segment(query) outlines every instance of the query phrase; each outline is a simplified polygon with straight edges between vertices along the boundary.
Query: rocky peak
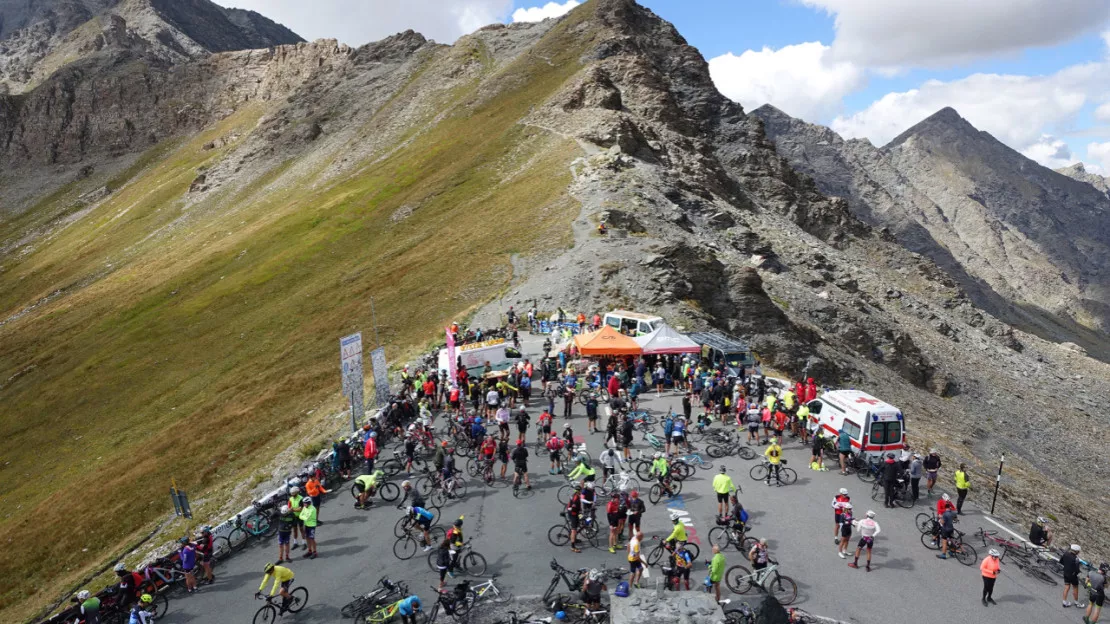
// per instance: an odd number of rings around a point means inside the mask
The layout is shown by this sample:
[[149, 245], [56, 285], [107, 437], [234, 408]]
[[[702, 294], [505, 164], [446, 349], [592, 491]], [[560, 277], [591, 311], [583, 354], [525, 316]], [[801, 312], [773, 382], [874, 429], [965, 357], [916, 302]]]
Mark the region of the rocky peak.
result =
[[1056, 169], [1055, 171], [1060, 174], [1075, 180], [1089, 184], [1110, 198], [1110, 179], [1088, 171], [1083, 163], [1079, 162], [1067, 167]]
[[888, 143], [883, 149], [887, 150], [895, 148], [912, 139], [922, 139], [928, 142], [943, 142], [961, 138], [979, 137], [982, 133], [962, 117], [952, 107], [945, 107], [911, 127]]

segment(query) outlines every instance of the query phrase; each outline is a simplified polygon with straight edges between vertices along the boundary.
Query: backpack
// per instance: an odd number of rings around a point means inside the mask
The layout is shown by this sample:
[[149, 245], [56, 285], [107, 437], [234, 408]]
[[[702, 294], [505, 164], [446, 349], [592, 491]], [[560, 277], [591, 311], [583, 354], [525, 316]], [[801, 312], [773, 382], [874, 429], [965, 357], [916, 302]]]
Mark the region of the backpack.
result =
[[621, 581], [617, 586], [613, 594], [618, 597], [628, 597], [630, 594], [630, 587], [628, 581]]

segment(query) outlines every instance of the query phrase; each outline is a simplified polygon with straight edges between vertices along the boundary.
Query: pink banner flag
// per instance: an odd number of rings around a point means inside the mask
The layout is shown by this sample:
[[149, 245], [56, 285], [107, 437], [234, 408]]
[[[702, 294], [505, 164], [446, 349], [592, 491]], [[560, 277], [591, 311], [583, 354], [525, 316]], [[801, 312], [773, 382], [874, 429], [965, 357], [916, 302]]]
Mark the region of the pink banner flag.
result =
[[450, 383], [454, 384], [457, 380], [457, 361], [454, 337], [449, 326], [446, 330], [446, 338], [448, 362], [448, 368]]

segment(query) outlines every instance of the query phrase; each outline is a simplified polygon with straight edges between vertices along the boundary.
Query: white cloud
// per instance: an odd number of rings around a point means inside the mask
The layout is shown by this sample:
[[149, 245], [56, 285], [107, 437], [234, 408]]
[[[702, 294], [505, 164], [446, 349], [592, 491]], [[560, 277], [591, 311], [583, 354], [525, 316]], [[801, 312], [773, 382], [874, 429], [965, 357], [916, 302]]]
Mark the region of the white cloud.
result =
[[306, 39], [334, 38], [351, 45], [359, 45], [378, 40], [410, 28], [438, 42], [452, 43], [460, 36], [488, 24], [505, 21], [513, 5], [512, 0], [388, 0], [317, 0], [310, 2], [303, 0], [216, 0], [220, 5], [256, 11], [286, 26]]
[[1082, 34], [1103, 30], [1110, 22], [1110, 2], [1102, 0], [800, 0], [806, 5], [823, 10], [835, 16], [836, 37], [832, 46], [835, 58], [873, 67], [935, 66], [1018, 52], [1026, 48], [1059, 44]]
[[834, 130], [847, 137], [867, 137], [877, 145], [883, 145], [913, 124], [946, 106], [953, 107], [974, 126], [989, 133], [1018, 151], [1031, 150], [1049, 160], [1054, 157], [1050, 148], [1043, 145], [1045, 135], [1055, 128], [1068, 126], [1087, 102], [1110, 95], [1110, 62], [1076, 65], [1047, 76], [976, 74], [958, 80], [946, 82], [931, 79], [915, 90], [887, 94], [863, 110], [847, 117], [837, 117], [831, 125]]
[[1097, 120], [1105, 122], [1110, 122], [1110, 101], [1099, 106], [1094, 112], [1094, 116]]
[[740, 103], [748, 110], [770, 103], [790, 115], [817, 122], [839, 110], [842, 98], [863, 85], [866, 79], [862, 68], [847, 62], [830, 62], [828, 47], [817, 41], [788, 46], [775, 50], [765, 47], [760, 51], [748, 50], [737, 56], [730, 52], [709, 60], [710, 74], [719, 91], [731, 99]]
[[1110, 142], [1092, 142], [1087, 145], [1087, 168], [1089, 171], [1103, 175], [1110, 171]]
[[1041, 140], [1020, 151], [1023, 155], [1051, 169], [1056, 169], [1080, 162], [1073, 155], [1068, 145], [1062, 140], [1050, 135], [1042, 135]]
[[554, 2], [549, 2], [541, 7], [523, 8], [518, 8], [512, 13], [512, 22], [538, 22], [550, 18], [559, 17], [567, 13], [582, 3], [577, 0], [569, 0], [562, 4]]

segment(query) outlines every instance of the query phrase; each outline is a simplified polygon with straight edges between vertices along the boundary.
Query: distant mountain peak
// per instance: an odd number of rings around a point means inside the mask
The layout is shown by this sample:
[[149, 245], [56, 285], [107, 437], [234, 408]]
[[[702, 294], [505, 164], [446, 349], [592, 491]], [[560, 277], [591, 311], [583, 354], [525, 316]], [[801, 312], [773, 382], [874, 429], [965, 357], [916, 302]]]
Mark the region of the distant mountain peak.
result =
[[897, 146], [914, 137], [920, 137], [928, 139], [941, 139], [941, 137], [951, 136], [953, 133], [966, 136], [978, 136], [981, 132], [964, 118], [952, 107], [944, 107], [938, 111], [908, 129], [887, 144], [883, 149], [889, 149]]

